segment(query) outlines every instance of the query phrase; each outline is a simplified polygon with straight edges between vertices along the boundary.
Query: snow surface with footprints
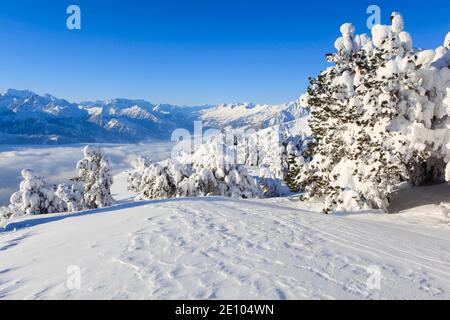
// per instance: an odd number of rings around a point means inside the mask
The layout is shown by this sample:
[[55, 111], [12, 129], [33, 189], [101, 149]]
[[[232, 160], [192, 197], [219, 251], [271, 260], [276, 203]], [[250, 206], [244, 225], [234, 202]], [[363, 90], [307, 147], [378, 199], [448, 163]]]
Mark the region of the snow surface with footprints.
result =
[[[124, 175], [119, 175], [115, 187], [116, 197], [122, 199], [115, 207], [78, 213], [24, 218], [10, 222], [0, 233], [0, 299], [376, 299], [401, 298], [450, 299], [450, 237], [448, 214], [437, 205], [429, 204], [422, 207], [418, 204], [399, 214], [390, 215], [371, 212], [358, 214], [324, 215], [317, 212], [319, 205], [302, 203], [288, 199], [242, 200], [215, 198], [178, 199], [142, 202], [130, 202], [124, 187]], [[68, 266], [79, 266], [81, 273], [81, 287], [72, 291], [67, 288]], [[371, 275], [368, 267], [379, 267], [381, 278], [379, 290], [366, 285]]]

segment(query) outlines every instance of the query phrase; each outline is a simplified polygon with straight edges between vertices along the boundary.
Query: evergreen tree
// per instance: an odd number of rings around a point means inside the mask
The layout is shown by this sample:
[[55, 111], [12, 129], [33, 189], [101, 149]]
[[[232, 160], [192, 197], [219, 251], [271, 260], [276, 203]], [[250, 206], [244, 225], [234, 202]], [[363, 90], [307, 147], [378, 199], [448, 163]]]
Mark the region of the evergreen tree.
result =
[[288, 158], [287, 162], [288, 166], [288, 171], [286, 175], [285, 182], [290, 191], [295, 192], [295, 193], [300, 192], [301, 188], [297, 180], [299, 175], [301, 171], [301, 164], [299, 164], [299, 157], [295, 155], [290, 155]]
[[25, 169], [21, 173], [23, 180], [20, 184], [19, 190], [11, 196], [9, 207], [1, 209], [4, 219], [25, 215], [37, 215], [54, 213], [58, 212], [58, 199], [55, 194], [55, 186], [47, 184], [45, 178], [37, 176], [32, 170]]
[[143, 157], [139, 157], [131, 163], [131, 169], [128, 170], [128, 176], [127, 180], [128, 184], [128, 190], [133, 192], [137, 194], [141, 192], [142, 188], [142, 177], [147, 169], [152, 163], [151, 159], [147, 157]]
[[111, 188], [113, 181], [113, 179], [110, 168], [109, 159], [104, 154], [100, 147], [86, 146], [84, 150], [84, 158], [78, 162], [77, 167], [79, 174], [76, 180], [83, 183], [84, 187], [83, 198], [83, 206], [87, 209], [92, 209], [106, 207], [112, 205], [114, 201], [111, 195]]
[[421, 74], [417, 70], [421, 67], [412, 50], [412, 42], [409, 34], [403, 31], [403, 18], [394, 12], [391, 26], [374, 26], [372, 40], [366, 35], [354, 36], [354, 27], [350, 24], [345, 24], [341, 27], [342, 37], [335, 42], [338, 53], [327, 55], [327, 60], [336, 64], [323, 72], [315, 79], [311, 79], [307, 94], [302, 97], [302, 102], [311, 108], [311, 117], [309, 123], [316, 142], [311, 146], [314, 158], [303, 166], [297, 178], [297, 183], [305, 193], [304, 199], [319, 197], [325, 198], [325, 213], [337, 210], [357, 210], [370, 207], [387, 210], [390, 195], [401, 182], [420, 183], [422, 164], [428, 156], [426, 150], [418, 150], [400, 129], [405, 121], [409, 123], [421, 123], [426, 126], [431, 127], [430, 104], [423, 83]]
[[235, 149], [217, 141], [214, 140], [204, 144], [194, 153], [181, 161], [190, 167], [191, 174], [189, 178], [183, 180], [180, 184], [177, 192], [179, 196], [223, 196], [239, 198], [251, 198], [259, 196], [261, 192], [255, 180], [248, 172], [244, 166], [235, 162]]
[[167, 168], [155, 163], [156, 164], [152, 164], [145, 168], [141, 178], [140, 189], [138, 194], [135, 200], [143, 200], [160, 199], [171, 198], [176, 196], [176, 186], [173, 178], [171, 177]]
[[56, 195], [60, 201], [59, 207], [61, 212], [75, 212], [80, 211], [84, 209], [84, 201], [83, 197], [84, 187], [83, 183], [77, 181], [73, 181], [68, 183], [63, 183], [59, 185], [56, 191]]

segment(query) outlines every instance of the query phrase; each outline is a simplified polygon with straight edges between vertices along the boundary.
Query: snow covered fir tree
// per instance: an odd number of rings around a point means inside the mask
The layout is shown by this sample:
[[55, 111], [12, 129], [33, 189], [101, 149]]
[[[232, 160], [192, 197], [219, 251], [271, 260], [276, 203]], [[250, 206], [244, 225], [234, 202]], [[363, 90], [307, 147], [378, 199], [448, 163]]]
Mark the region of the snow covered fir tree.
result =
[[148, 165], [142, 173], [139, 192], [137, 196], [136, 195], [136, 200], [157, 199], [173, 198], [176, 194], [176, 186], [174, 180], [170, 175], [167, 168], [157, 163]]
[[404, 22], [400, 13], [393, 13], [390, 26], [376, 25], [372, 30], [372, 38], [365, 34], [356, 36], [354, 26], [346, 22], [341, 28], [342, 36], [335, 43], [337, 53], [327, 55], [327, 60], [335, 64], [310, 81], [308, 92], [301, 98], [303, 105], [311, 109], [309, 124], [315, 141], [310, 146], [312, 159], [300, 168], [294, 167], [290, 175], [290, 184], [304, 192], [304, 199], [325, 198], [324, 212], [344, 210], [348, 211], [372, 208], [388, 210], [391, 194], [403, 184], [418, 185], [430, 179], [437, 181], [450, 179], [449, 127], [450, 59], [448, 41], [450, 34], [446, 38], [443, 46], [435, 50], [414, 49], [411, 37], [404, 29]]
[[27, 215], [49, 214], [58, 212], [58, 199], [55, 194], [55, 186], [46, 183], [45, 178], [37, 176], [32, 170], [24, 169], [21, 173], [23, 180], [20, 184], [19, 191], [15, 192], [11, 197], [10, 203], [9, 207], [0, 208], [0, 216], [5, 219]]
[[84, 202], [84, 196], [83, 194], [84, 190], [84, 186], [82, 182], [78, 181], [72, 181], [70, 182], [63, 183], [59, 185], [56, 191], [56, 195], [59, 199], [59, 208], [60, 212], [76, 212], [85, 209]]
[[105, 156], [103, 151], [100, 147], [92, 146], [86, 146], [84, 149], [84, 158], [78, 162], [77, 167], [79, 174], [75, 181], [82, 182], [84, 187], [83, 196], [83, 207], [90, 209], [100, 208], [110, 206], [112, 205], [114, 201], [111, 195], [111, 187], [113, 183], [113, 178], [111, 172], [109, 159]]

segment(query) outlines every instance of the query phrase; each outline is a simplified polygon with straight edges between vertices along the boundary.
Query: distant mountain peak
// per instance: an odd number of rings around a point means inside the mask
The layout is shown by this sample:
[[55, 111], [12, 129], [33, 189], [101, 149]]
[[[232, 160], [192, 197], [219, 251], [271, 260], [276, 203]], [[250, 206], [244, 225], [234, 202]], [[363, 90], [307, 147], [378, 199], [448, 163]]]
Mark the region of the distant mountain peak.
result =
[[37, 94], [32, 91], [28, 90], [20, 90], [9, 88], [4, 95], [6, 95], [17, 98], [24, 99], [30, 98], [37, 95]]
[[49, 94], [41, 96], [29, 90], [8, 89], [6, 93], [0, 95], [0, 144], [23, 143], [42, 143], [117, 142], [136, 142], [152, 139], [168, 140], [175, 129], [181, 128], [192, 130], [195, 121], [202, 121], [204, 129], [211, 128], [220, 129], [228, 127], [235, 128], [244, 128], [263, 129], [274, 125], [288, 122], [306, 116], [306, 111], [295, 101], [280, 105], [269, 105], [246, 103], [223, 104], [219, 106], [206, 105], [189, 107], [166, 104], [153, 104], [145, 100], [118, 98], [92, 102], [72, 103]]

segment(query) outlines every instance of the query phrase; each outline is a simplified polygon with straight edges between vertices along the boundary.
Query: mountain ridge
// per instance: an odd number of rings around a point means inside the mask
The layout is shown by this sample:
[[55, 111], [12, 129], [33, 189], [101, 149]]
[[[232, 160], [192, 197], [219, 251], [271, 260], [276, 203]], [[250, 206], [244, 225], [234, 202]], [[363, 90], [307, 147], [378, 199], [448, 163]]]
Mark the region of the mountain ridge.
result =
[[289, 122], [307, 115], [308, 111], [299, 105], [299, 100], [277, 105], [244, 103], [213, 105], [189, 106], [181, 106], [166, 104], [155, 104], [142, 99], [132, 99], [120, 98], [89, 102], [75, 103], [54, 96], [50, 94], [40, 95], [30, 90], [9, 89], [5, 92], [0, 94], [0, 144], [55, 144], [112, 142], [117, 143], [132, 143], [150, 140], [169, 140], [171, 133], [178, 128], [192, 130], [195, 121], [202, 121], [204, 128], [222, 129], [227, 128], [242, 128], [263, 129], [278, 124]]

